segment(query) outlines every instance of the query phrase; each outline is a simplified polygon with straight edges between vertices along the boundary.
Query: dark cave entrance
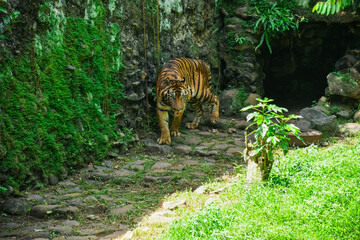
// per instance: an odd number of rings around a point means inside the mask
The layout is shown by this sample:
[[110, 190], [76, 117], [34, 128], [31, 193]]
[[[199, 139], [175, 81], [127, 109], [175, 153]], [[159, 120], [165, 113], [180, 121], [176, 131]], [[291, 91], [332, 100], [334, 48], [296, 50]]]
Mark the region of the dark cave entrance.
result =
[[344, 56], [347, 49], [355, 48], [359, 46], [352, 46], [353, 39], [356, 38], [352, 33], [350, 24], [305, 23], [301, 25], [299, 31], [300, 37], [293, 34], [288, 34], [279, 39], [275, 40], [271, 42], [272, 50], [272, 54], [263, 46], [262, 51], [264, 62], [264, 71], [265, 75], [264, 84], [265, 97], [275, 99], [275, 104], [290, 109], [300, 109], [311, 105], [314, 101], [318, 101], [321, 96], [324, 96], [327, 85], [327, 81], [326, 76], [331, 72], [335, 71], [335, 63], [340, 57]]

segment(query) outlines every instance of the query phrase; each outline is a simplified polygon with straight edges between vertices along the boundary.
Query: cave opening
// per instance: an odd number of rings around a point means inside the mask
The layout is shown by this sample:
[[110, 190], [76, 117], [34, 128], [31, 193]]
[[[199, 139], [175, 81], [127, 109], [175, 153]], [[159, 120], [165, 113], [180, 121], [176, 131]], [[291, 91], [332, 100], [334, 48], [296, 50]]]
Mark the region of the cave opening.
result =
[[335, 62], [340, 58], [345, 55], [346, 50], [356, 46], [351, 46], [353, 35], [350, 24], [342, 24], [338, 23], [334, 24], [318, 23], [305, 23], [300, 25], [298, 34], [290, 33], [278, 39], [271, 42], [272, 54], [263, 45], [262, 52], [264, 63], [263, 69], [265, 74], [264, 85], [265, 96], [274, 100], [275, 104], [293, 110], [299, 109], [310, 106], [321, 97], [325, 95], [325, 90], [327, 86], [327, 75], [331, 72], [335, 71]]

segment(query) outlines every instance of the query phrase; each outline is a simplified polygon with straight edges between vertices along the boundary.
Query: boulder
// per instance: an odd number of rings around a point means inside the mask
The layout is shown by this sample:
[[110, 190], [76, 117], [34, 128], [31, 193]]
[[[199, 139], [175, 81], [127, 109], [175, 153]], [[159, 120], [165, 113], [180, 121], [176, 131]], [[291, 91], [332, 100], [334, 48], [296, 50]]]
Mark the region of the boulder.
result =
[[22, 215], [26, 214], [29, 209], [31, 208], [31, 204], [27, 201], [22, 199], [14, 198], [6, 200], [1, 206], [1, 209], [5, 212], [12, 215]]
[[229, 89], [231, 90], [226, 90], [221, 93], [220, 98], [220, 109], [223, 115], [228, 116], [234, 115], [232, 114], [234, 113], [232, 107], [232, 106], [237, 93], [237, 89]]
[[339, 126], [339, 130], [342, 135], [347, 136], [358, 136], [360, 133], [360, 124], [354, 123], [346, 123], [348, 124], [343, 124]]
[[166, 145], [160, 145], [156, 143], [156, 142], [151, 139], [146, 139], [145, 138], [144, 143], [148, 150], [152, 153], [161, 153], [166, 155], [172, 152], [172, 148], [170, 146]]
[[255, 99], [260, 98], [261, 98], [261, 96], [257, 94], [253, 93], [250, 93], [247, 99], [244, 101], [245, 105], [254, 105], [258, 104], [258, 101]]
[[311, 107], [313, 108], [305, 108], [300, 111], [300, 115], [306, 120], [310, 121], [310, 122], [314, 119], [323, 118], [328, 116], [324, 113], [318, 108]]
[[354, 115], [354, 120], [355, 122], [359, 122], [360, 120], [360, 111], [357, 111]]
[[329, 73], [327, 77], [328, 87], [329, 85], [329, 91], [330, 95], [335, 95], [342, 96], [355, 99], [360, 100], [360, 86], [349, 76], [347, 76], [351, 78], [350, 80], [344, 80], [339, 76], [336, 75], [332, 73]]
[[342, 70], [349, 68], [350, 68], [356, 64], [357, 60], [354, 56], [350, 55], [346, 55], [342, 57], [337, 61], [336, 60], [335, 67], [337, 71]]
[[332, 136], [338, 132], [337, 118], [333, 115], [325, 117], [322, 118], [314, 119], [312, 121], [313, 125], [314, 124], [313, 128], [327, 134]]
[[320, 131], [329, 135], [334, 135], [338, 130], [338, 128], [336, 118], [334, 115], [328, 116], [319, 109], [319, 107], [315, 107], [311, 108], [305, 108], [300, 111], [300, 115], [306, 120], [310, 122], [310, 128], [312, 128]]

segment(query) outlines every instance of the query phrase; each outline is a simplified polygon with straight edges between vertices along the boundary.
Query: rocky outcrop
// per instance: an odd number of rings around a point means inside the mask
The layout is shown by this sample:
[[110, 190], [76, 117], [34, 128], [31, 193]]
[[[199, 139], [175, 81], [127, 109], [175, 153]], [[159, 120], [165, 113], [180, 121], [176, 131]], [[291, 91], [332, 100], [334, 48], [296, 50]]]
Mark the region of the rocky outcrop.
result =
[[300, 115], [306, 120], [310, 122], [310, 128], [318, 130], [331, 136], [332, 136], [337, 133], [338, 129], [338, 127], [335, 115], [332, 115], [328, 116], [320, 110], [315, 108], [305, 108], [300, 111]]

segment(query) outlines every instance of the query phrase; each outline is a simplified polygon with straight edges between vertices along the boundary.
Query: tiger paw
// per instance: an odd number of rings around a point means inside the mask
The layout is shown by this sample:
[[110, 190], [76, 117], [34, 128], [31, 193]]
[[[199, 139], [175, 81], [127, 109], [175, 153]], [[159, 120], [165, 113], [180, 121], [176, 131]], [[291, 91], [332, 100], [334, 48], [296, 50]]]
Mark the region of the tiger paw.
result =
[[163, 145], [163, 144], [170, 145], [171, 143], [171, 138], [170, 137], [166, 138], [164, 138], [160, 137], [157, 141], [158, 144]]
[[219, 119], [219, 113], [217, 112], [213, 112], [210, 117], [211, 123], [213, 124], [217, 124]]
[[181, 137], [179, 136], [181, 135], [179, 131], [171, 131], [171, 136], [177, 137]]
[[190, 123], [186, 123], [186, 127], [189, 129], [196, 129], [198, 127], [199, 123], [195, 122], [188, 122]]

